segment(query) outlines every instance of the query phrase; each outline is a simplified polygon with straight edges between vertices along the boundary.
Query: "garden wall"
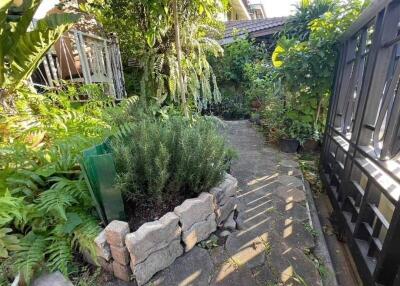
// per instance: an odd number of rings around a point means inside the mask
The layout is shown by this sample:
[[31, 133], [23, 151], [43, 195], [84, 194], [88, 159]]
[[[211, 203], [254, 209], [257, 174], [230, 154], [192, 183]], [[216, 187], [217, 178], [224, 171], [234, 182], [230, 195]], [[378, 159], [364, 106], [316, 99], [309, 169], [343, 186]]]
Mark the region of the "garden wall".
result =
[[128, 222], [115, 220], [108, 224], [95, 240], [97, 248], [97, 260], [103, 269], [113, 273], [118, 278], [128, 282], [133, 275], [139, 286], [143, 285], [150, 280], [153, 275], [171, 265], [178, 257], [191, 250], [197, 243], [206, 239], [219, 228], [222, 233], [227, 230], [233, 231], [236, 227], [236, 223], [234, 219], [237, 202], [237, 180], [227, 173], [221, 184], [206, 193], [201, 193], [197, 198], [187, 199], [173, 210], [156, 221], [145, 223], [134, 232], [130, 233]]

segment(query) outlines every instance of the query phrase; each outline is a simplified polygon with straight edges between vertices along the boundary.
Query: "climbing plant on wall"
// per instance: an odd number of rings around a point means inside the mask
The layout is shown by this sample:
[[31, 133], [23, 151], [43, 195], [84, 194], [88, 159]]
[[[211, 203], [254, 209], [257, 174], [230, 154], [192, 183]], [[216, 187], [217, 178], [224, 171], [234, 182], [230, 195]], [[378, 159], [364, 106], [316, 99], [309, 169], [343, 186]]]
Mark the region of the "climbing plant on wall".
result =
[[288, 93], [288, 109], [287, 116], [294, 121], [300, 121], [313, 127], [315, 132], [321, 132], [325, 123], [327, 109], [338, 53], [338, 38], [359, 15], [363, 7], [363, 1], [355, 0], [342, 2], [330, 0], [315, 0], [313, 1], [302, 1], [295, 15], [289, 20], [284, 33], [280, 37], [278, 44], [272, 56], [272, 61]]

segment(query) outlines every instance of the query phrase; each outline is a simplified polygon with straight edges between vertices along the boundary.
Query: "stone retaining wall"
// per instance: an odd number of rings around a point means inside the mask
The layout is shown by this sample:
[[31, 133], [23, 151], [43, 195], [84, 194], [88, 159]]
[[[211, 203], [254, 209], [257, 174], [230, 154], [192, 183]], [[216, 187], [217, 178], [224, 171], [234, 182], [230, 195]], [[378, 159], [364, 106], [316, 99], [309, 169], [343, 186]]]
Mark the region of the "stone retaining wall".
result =
[[98, 236], [95, 240], [97, 251], [97, 261], [103, 269], [113, 273], [118, 278], [128, 282], [133, 276], [139, 286], [143, 285], [150, 280], [153, 275], [169, 266], [180, 256], [189, 251], [199, 242], [206, 239], [218, 229], [222, 235], [227, 231], [232, 231], [236, 228], [235, 213], [237, 202], [237, 180], [227, 173], [222, 183], [206, 193], [202, 193], [196, 198], [186, 200], [172, 211], [166, 214], [158, 220], [146, 223], [134, 232], [130, 233], [128, 223], [121, 221], [112, 221]]

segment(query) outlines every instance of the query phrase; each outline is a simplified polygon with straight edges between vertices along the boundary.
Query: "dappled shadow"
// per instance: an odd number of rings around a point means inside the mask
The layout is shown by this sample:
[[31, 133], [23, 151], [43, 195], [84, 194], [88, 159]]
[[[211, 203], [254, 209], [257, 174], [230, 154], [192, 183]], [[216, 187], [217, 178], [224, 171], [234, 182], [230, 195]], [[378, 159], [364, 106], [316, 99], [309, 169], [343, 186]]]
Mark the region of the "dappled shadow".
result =
[[[196, 247], [190, 252], [179, 258], [167, 269], [158, 274], [150, 285], [213, 285], [217, 286], [286, 285], [322, 285], [318, 270], [309, 256], [314, 245], [313, 237], [308, 224], [309, 220], [302, 180], [289, 174], [299, 174], [298, 170], [290, 165], [296, 165], [291, 156], [281, 153], [274, 149], [264, 145], [263, 138], [244, 121], [228, 123], [227, 137], [233, 146], [238, 150], [239, 158], [232, 166], [232, 175], [239, 180], [238, 207], [238, 214], [237, 221], [239, 229], [231, 234], [223, 245], [210, 250], [203, 249]], [[286, 167], [279, 163], [286, 159]]]

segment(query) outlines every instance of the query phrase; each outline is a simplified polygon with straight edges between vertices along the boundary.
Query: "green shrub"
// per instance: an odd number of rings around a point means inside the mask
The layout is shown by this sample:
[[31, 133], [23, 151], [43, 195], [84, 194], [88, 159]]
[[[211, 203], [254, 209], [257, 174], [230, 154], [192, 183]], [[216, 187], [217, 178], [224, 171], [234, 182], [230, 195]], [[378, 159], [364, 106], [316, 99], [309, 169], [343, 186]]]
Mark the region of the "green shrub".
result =
[[[6, 263], [14, 266], [7, 272], [20, 273], [21, 279], [28, 283], [42, 270], [49, 271], [59, 270], [67, 276], [75, 269], [74, 255], [78, 252], [94, 253], [94, 239], [100, 230], [89, 191], [81, 173], [79, 161], [82, 150], [98, 142], [112, 131], [112, 127], [102, 118], [104, 110], [112, 107], [114, 103], [104, 97], [101, 87], [94, 85], [82, 85], [78, 87], [71, 85], [59, 90], [38, 94], [23, 89], [15, 98], [15, 113], [0, 118], [0, 264]], [[85, 104], [75, 102], [82, 97], [88, 100]]]
[[218, 133], [214, 122], [207, 118], [200, 118], [192, 120], [181, 117], [173, 117], [166, 120], [148, 119], [135, 123], [125, 137], [114, 140], [112, 144], [114, 150], [118, 177], [116, 186], [125, 196], [128, 200], [133, 201], [138, 205], [147, 203], [156, 204], [162, 204], [164, 200], [169, 200], [171, 196], [192, 197], [215, 186], [222, 178], [224, 171], [228, 168], [232, 152], [227, 148], [224, 140]]

